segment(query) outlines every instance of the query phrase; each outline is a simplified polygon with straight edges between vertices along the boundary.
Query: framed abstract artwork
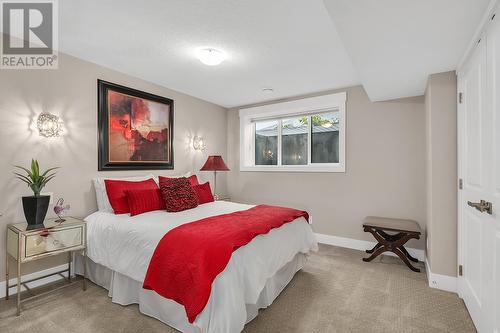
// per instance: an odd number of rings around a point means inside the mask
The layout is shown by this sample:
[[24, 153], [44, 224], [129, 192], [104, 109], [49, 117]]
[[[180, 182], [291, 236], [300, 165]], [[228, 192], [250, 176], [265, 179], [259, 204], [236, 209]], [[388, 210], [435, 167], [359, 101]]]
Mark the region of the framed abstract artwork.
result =
[[174, 165], [173, 152], [173, 123], [174, 101], [171, 99], [122, 86], [109, 82], [98, 80], [98, 120], [99, 132], [98, 171], [113, 170], [140, 170], [173, 169]]

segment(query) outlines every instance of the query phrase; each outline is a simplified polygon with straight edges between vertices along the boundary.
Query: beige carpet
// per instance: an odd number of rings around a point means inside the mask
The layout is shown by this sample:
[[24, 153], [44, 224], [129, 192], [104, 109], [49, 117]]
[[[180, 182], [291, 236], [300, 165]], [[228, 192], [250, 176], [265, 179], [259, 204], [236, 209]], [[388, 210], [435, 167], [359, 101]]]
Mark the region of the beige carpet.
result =
[[[317, 254], [312, 255], [305, 268], [295, 276], [291, 283], [268, 309], [261, 310], [259, 316], [247, 325], [244, 332], [452, 332], [476, 332], [462, 301], [454, 294], [440, 291], [427, 287], [425, 273], [414, 273], [401, 264], [396, 258], [384, 257], [371, 263], [361, 262], [364, 252], [328, 246], [321, 246]], [[0, 301], [0, 332], [38, 332], [43, 333], [74, 332], [110, 333], [115, 332], [174, 332], [176, 331], [156, 320], [139, 313], [137, 305], [124, 307], [111, 303], [106, 290], [92, 284], [86, 292], [81, 291], [80, 286], [72, 286], [24, 305], [24, 310], [20, 317], [15, 317], [14, 301]]]

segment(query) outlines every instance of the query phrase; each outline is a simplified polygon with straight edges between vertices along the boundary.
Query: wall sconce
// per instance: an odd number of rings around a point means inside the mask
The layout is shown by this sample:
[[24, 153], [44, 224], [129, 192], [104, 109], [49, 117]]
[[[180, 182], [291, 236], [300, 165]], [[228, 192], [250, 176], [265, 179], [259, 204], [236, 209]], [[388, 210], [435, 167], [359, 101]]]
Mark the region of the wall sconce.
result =
[[47, 137], [47, 138], [52, 137], [59, 137], [62, 132], [62, 123], [59, 117], [55, 115], [48, 113], [42, 113], [38, 116], [37, 123], [37, 128], [39, 132], [40, 136]]
[[193, 139], [193, 148], [196, 150], [202, 151], [206, 149], [206, 144], [203, 138], [198, 136], [195, 136]]

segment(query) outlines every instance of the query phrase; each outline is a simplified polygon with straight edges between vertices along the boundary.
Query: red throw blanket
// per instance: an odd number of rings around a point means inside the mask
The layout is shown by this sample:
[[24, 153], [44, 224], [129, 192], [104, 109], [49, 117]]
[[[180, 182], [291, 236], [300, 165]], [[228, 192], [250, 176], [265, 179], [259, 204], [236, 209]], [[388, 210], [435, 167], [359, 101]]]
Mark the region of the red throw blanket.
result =
[[213, 281], [226, 267], [234, 250], [249, 243], [255, 236], [268, 233], [271, 229], [279, 227], [300, 217], [309, 218], [308, 212], [288, 208], [264, 205], [260, 205], [250, 209], [203, 219], [182, 225], [171, 230], [163, 236], [156, 248], [152, 258], [144, 281], [143, 288], [151, 290], [166, 298], [171, 299], [184, 306], [189, 322], [193, 323], [197, 316], [204, 308], [209, 298]]

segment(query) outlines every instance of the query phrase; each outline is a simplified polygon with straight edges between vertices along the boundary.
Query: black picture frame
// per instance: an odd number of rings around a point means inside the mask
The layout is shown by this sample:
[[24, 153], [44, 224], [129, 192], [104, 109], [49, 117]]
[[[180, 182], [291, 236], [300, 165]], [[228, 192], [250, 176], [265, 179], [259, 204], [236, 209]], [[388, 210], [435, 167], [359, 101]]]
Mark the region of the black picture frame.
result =
[[[174, 169], [174, 151], [173, 147], [174, 131], [174, 100], [142, 91], [123, 86], [113, 83], [98, 79], [97, 81], [98, 93], [98, 171], [105, 171], [128, 170], [155, 170]], [[140, 161], [114, 162], [109, 160], [109, 127], [108, 92], [109, 90], [139, 98], [167, 105], [169, 106], [168, 143], [168, 147], [169, 157], [168, 161], [154, 161], [144, 162]]]

